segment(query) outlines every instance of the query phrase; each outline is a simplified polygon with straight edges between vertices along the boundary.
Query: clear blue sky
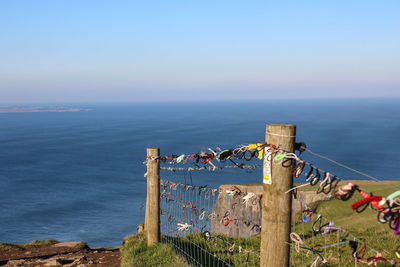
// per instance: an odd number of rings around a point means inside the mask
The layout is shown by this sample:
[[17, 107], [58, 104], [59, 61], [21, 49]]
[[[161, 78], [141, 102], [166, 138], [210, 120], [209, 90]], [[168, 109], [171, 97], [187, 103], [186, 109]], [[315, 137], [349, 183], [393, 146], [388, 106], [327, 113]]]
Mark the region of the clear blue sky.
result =
[[64, 102], [169, 100], [303, 98], [400, 97], [400, 1], [233, 1], [150, 0], [140, 1], [80, 1], [2, 0], [0, 4], [0, 103], [23, 102]]

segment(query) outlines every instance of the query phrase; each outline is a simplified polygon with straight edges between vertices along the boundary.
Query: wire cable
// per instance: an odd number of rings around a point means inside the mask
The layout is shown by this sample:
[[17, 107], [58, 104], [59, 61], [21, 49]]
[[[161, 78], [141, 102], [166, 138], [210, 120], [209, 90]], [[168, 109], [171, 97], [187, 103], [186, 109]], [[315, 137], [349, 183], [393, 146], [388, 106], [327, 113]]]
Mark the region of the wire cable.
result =
[[384, 183], [383, 181], [377, 178], [362, 172], [343, 164], [336, 161], [332, 159], [312, 151], [308, 148], [307, 147], [305, 151], [306, 151], [313, 155], [329, 161], [335, 164], [351, 171], [369, 178], [379, 183], [385, 184], [385, 185], [397, 190], [400, 190], [400, 187], [399, 187], [389, 184]]

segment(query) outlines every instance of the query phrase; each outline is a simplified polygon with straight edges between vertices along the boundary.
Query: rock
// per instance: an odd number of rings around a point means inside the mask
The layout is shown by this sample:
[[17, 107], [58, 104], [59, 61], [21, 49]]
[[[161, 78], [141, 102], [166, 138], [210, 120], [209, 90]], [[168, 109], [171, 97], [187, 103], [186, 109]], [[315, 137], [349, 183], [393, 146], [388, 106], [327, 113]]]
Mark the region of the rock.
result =
[[309, 204], [320, 201], [328, 200], [327, 199], [326, 195], [322, 193], [318, 194], [317, 194], [315, 190], [310, 190], [312, 191], [298, 191], [297, 195], [297, 199], [293, 199], [292, 204], [292, 216], [297, 213], [305, 209], [306, 208], [304, 204], [302, 202]]
[[46, 266], [62, 266], [63, 264], [62, 260], [57, 258], [50, 258], [50, 259], [43, 261], [43, 265]]
[[[243, 196], [250, 192], [251, 192], [259, 196], [263, 193], [263, 189], [262, 185], [237, 185], [230, 184], [226, 185], [221, 185], [218, 190], [222, 191], [213, 207], [213, 211], [218, 217], [211, 219], [211, 232], [216, 233], [223, 234], [234, 237], [248, 237], [258, 233], [258, 229], [256, 227], [252, 228], [254, 224], [261, 225], [261, 206], [257, 199], [251, 198], [255, 200], [252, 204], [251, 200], [247, 205], [243, 204]], [[228, 197], [227, 190], [232, 190], [236, 187], [243, 192], [242, 196], [235, 194], [234, 196]], [[232, 220], [226, 225], [227, 221], [223, 219], [225, 215]], [[251, 221], [251, 225], [247, 226], [244, 222]]]
[[25, 263], [25, 261], [23, 260], [9, 260], [5, 266], [10, 267], [23, 267]]
[[[247, 237], [258, 234], [261, 228], [256, 226], [261, 226], [261, 202], [258, 201], [263, 193], [263, 184], [249, 185], [239, 185], [229, 184], [227, 185], [222, 185], [218, 188], [222, 192], [213, 207], [213, 212], [219, 216], [211, 220], [211, 232], [216, 233], [223, 234], [234, 237]], [[311, 191], [297, 191], [297, 199], [293, 199], [292, 204], [292, 216], [303, 209], [305, 209], [305, 205], [300, 202], [301, 201], [310, 204], [317, 201], [326, 200], [326, 196], [323, 194], [318, 194], [313, 190]], [[243, 193], [239, 196], [237, 193], [229, 198], [226, 191], [235, 189], [235, 187]], [[246, 194], [252, 192], [258, 197], [252, 197], [246, 206], [243, 198]], [[226, 226], [225, 224], [229, 221], [223, 217], [227, 214], [226, 218], [232, 219]], [[246, 223], [250, 221], [250, 225], [248, 227]]]
[[70, 248], [79, 247], [82, 242], [78, 241], [75, 241], [71, 242], [63, 242], [52, 245], [55, 247], [68, 247]]
[[84, 256], [81, 256], [77, 257], [74, 261], [74, 263], [79, 263], [87, 260], [86, 256], [82, 255]]

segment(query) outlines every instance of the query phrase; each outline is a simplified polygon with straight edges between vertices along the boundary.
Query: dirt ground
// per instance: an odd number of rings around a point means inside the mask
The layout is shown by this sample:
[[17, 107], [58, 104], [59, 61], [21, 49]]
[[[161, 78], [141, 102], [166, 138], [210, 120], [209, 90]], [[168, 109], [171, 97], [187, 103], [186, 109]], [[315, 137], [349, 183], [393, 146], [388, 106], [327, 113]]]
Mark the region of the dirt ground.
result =
[[120, 267], [120, 253], [119, 249], [98, 249], [84, 248], [78, 245], [82, 242], [66, 242], [50, 245], [45, 245], [38, 247], [27, 248], [22, 250], [18, 250], [0, 251], [0, 266], [15, 267], [37, 267], [42, 266], [46, 267], [55, 266], [78, 267], [91, 266], [95, 267], [99, 266], [108, 267]]

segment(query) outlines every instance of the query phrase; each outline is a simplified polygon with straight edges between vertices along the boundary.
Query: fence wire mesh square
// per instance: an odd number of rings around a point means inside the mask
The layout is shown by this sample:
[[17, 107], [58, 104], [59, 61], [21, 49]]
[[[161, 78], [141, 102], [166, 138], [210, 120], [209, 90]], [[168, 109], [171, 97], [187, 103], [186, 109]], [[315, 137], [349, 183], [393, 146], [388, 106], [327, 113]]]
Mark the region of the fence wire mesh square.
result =
[[[241, 196], [237, 196], [215, 189], [202, 186], [198, 186], [173, 182], [165, 180], [161, 180], [160, 189], [160, 219], [161, 241], [169, 244], [191, 264], [195, 266], [259, 266], [260, 262], [259, 247], [260, 249], [260, 226], [252, 227], [249, 222], [240, 221], [231, 215], [231, 205], [245, 205]], [[226, 227], [235, 228], [244, 227], [253, 233], [248, 237], [240, 237], [224, 234], [215, 230], [218, 223]], [[226, 212], [221, 214], [215, 209], [218, 199], [221, 204], [225, 202], [231, 204], [225, 208]]]

